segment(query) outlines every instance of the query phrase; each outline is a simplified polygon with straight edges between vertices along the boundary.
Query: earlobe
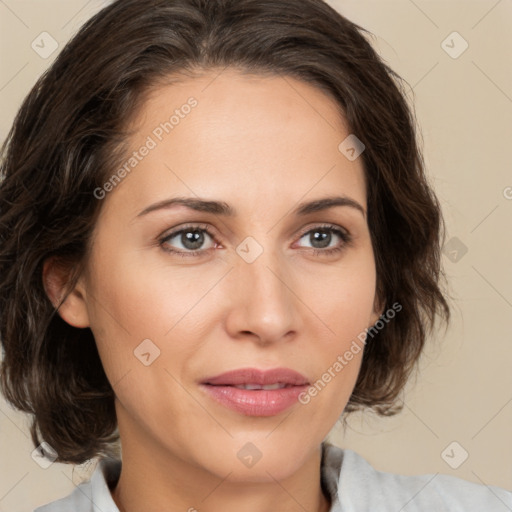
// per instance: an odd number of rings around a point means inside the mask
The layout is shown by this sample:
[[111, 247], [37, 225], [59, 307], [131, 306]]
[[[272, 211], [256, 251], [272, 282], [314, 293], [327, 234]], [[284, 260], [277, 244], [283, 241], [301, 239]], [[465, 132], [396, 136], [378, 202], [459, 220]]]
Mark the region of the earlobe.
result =
[[55, 308], [58, 308], [58, 313], [64, 321], [72, 326], [80, 328], [89, 327], [89, 318], [87, 309], [85, 288], [80, 277], [74, 288], [65, 299], [66, 286], [69, 281], [71, 274], [71, 270], [68, 265], [63, 264], [54, 257], [44, 261], [42, 275], [44, 288], [49, 299]]

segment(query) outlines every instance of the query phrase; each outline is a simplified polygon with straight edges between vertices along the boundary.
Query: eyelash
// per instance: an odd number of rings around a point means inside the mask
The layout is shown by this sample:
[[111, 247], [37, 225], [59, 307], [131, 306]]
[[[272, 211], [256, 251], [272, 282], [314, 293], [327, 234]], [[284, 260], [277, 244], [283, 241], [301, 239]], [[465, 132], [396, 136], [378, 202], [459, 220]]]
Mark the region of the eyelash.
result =
[[[322, 224], [309, 229], [300, 235], [299, 240], [310, 233], [317, 231], [326, 231], [339, 236], [342, 241], [338, 246], [327, 249], [313, 249], [311, 250], [315, 256], [326, 256], [341, 252], [347, 247], [352, 244], [352, 237], [349, 232], [341, 229], [334, 225], [326, 224]], [[210, 249], [205, 249], [193, 251], [179, 251], [165, 247], [165, 243], [176, 236], [186, 232], [196, 231], [204, 232], [215, 241], [215, 237], [208, 228], [208, 225], [189, 225], [172, 232], [159, 239], [159, 246], [166, 252], [175, 254], [181, 257], [193, 257], [200, 256]]]

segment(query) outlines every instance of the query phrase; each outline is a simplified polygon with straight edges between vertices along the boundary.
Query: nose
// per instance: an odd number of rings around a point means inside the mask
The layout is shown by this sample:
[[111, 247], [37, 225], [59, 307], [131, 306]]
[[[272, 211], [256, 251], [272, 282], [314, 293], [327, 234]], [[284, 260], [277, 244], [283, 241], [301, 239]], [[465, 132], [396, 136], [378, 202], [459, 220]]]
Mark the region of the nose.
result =
[[291, 270], [284, 262], [267, 250], [262, 253], [256, 260], [250, 263], [241, 258], [235, 263], [236, 268], [229, 275], [230, 282], [229, 291], [231, 300], [226, 322], [226, 327], [229, 333], [233, 338], [240, 339], [251, 337], [261, 345], [265, 345], [291, 339], [300, 328], [298, 285]]

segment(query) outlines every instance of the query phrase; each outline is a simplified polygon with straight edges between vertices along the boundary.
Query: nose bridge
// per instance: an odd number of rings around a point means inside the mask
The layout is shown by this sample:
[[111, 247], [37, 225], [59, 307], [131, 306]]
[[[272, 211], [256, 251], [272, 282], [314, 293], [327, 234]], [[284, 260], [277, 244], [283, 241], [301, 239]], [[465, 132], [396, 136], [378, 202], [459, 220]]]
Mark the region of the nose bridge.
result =
[[234, 278], [236, 282], [236, 292], [233, 303], [233, 319], [232, 327], [238, 331], [250, 332], [258, 336], [264, 342], [277, 341], [290, 331], [296, 329], [296, 314], [294, 298], [292, 291], [291, 274], [283, 257], [269, 247], [264, 248], [253, 239], [245, 240], [237, 249], [238, 256]]

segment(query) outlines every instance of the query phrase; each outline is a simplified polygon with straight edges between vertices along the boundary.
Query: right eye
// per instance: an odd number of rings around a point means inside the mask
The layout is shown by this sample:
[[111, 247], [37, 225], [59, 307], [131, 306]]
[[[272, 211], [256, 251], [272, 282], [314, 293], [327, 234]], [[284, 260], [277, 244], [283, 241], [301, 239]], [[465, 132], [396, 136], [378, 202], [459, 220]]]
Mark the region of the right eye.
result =
[[[167, 234], [159, 241], [161, 246], [164, 251], [176, 254], [183, 257], [188, 256], [199, 256], [218, 245], [215, 241], [215, 239], [208, 229], [207, 225], [193, 226], [186, 226]], [[202, 248], [209, 237], [214, 243], [206, 248]]]

